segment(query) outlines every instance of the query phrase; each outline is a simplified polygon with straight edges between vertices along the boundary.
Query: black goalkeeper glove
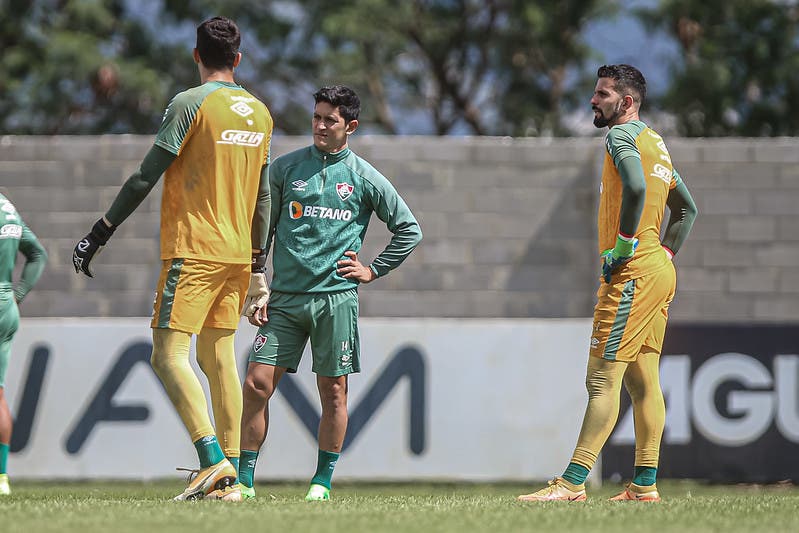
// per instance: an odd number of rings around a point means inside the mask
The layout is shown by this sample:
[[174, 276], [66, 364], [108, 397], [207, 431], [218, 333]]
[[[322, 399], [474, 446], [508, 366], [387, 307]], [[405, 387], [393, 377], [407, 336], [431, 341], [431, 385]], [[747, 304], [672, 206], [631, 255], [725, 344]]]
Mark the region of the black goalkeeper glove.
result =
[[113, 234], [116, 228], [115, 226], [108, 226], [101, 218], [93, 226], [91, 232], [82, 239], [74, 248], [72, 258], [76, 273], [82, 272], [89, 277], [94, 277], [90, 269], [90, 264], [93, 258]]

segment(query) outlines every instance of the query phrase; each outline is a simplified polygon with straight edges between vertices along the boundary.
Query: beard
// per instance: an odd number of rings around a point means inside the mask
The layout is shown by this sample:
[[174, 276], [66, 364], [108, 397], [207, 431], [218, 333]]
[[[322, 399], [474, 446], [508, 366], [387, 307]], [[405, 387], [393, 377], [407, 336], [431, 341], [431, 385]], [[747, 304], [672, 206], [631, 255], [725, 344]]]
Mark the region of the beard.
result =
[[612, 114], [608, 117], [605, 116], [602, 110], [597, 107], [592, 108], [592, 110], [599, 113], [599, 115], [595, 116], [593, 122], [594, 126], [598, 128], [603, 128], [608, 126], [612, 122], [616, 120], [621, 114], [621, 101], [615, 107]]

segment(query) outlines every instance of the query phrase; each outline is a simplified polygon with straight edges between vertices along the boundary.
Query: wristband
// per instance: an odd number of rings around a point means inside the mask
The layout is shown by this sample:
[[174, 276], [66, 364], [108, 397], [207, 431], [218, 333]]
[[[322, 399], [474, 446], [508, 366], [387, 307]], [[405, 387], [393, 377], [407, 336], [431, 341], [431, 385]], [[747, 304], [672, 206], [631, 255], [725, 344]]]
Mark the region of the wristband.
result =
[[614, 256], [619, 257], [628, 257], [633, 255], [635, 248], [635, 237], [629, 237], [621, 233], [617, 235], [616, 243], [614, 249]]
[[259, 251], [252, 254], [251, 269], [251, 273], [265, 273], [266, 269], [266, 251]]
[[113, 234], [117, 226], [108, 226], [101, 217], [94, 225], [91, 230], [90, 235], [96, 240], [99, 245], [104, 246]]

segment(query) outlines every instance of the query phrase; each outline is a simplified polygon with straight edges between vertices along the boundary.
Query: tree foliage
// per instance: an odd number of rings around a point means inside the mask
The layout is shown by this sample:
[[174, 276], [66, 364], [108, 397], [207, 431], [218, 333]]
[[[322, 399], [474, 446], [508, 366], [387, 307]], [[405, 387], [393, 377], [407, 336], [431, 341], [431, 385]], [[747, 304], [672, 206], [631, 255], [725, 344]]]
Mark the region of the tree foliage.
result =
[[401, 122], [414, 114], [423, 114], [433, 133], [446, 134], [456, 131], [479, 135], [534, 135], [545, 133], [564, 134], [560, 120], [562, 103], [572, 97], [579, 84], [569, 83], [568, 74], [578, 72], [591, 52], [582, 42], [581, 30], [590, 17], [611, 14], [614, 3], [606, 0], [547, 0], [536, 2], [521, 0], [411, 0], [396, 4], [378, 0], [344, 0], [325, 18], [322, 28], [331, 45], [326, 62], [365, 91], [375, 111], [374, 121], [389, 132], [403, 131]]
[[[170, 96], [200, 81], [191, 56], [197, 23], [213, 15], [230, 16], [241, 26], [243, 61], [236, 73], [237, 80], [269, 105], [279, 131], [292, 135], [308, 132], [313, 92], [321, 85], [341, 83], [353, 86], [363, 99], [362, 125], [366, 131], [399, 134], [418, 133], [496, 135], [569, 135], [562, 118], [589, 94], [595, 68], [584, 68], [595, 52], [584, 43], [586, 24], [612, 16], [621, 2], [612, 0], [355, 0], [109, 0], [0, 0], [0, 63], [5, 75], [0, 80], [0, 133], [154, 133]], [[798, 9], [794, 0], [661, 0], [656, 6], [636, 12], [649, 28], [664, 30], [679, 42], [684, 56], [671, 67], [672, 85], [656, 104], [677, 116], [681, 132], [687, 135], [795, 135], [799, 127], [799, 84]]]
[[0, 80], [0, 125], [3, 132], [48, 134], [152, 131], [153, 116], [161, 113], [168, 86], [163, 80], [163, 68], [150, 58], [159, 57], [167, 60], [175, 52], [141, 36], [148, 32], [139, 23], [123, 17], [123, 2], [111, 0], [79, 1], [36, 1], [2, 0], [0, 31], [0, 46], [3, 50], [0, 65], [5, 74]]
[[799, 50], [799, 36], [797, 29], [799, 10], [795, 2], [775, 0], [706, 0], [699, 2], [688, 0], [663, 0], [656, 8], [643, 11], [640, 16], [651, 26], [666, 29], [680, 44], [683, 56], [679, 64], [672, 65], [673, 82], [662, 102], [663, 107], [676, 115], [681, 133], [690, 136], [762, 136], [799, 134]]
[[[497, 72], [501, 81], [501, 116], [506, 125], [506, 133], [514, 135], [568, 134], [561, 122], [562, 111], [571, 108], [578, 100], [582, 105], [590, 93], [584, 83], [569, 83], [568, 78], [583, 71], [584, 64], [591, 56], [591, 51], [580, 36], [587, 22], [612, 15], [615, 11], [616, 3], [603, 0], [540, 0], [536, 2], [513, 0], [509, 4], [506, 22], [500, 42], [500, 63]], [[592, 88], [595, 81], [593, 69], [588, 80]]]
[[5, 133], [52, 133], [153, 132], [170, 95], [197, 82], [197, 73], [190, 56], [196, 23], [216, 13], [234, 18], [242, 29], [244, 58], [236, 79], [269, 104], [279, 129], [287, 133], [304, 133], [308, 128], [312, 92], [322, 84], [345, 83], [354, 86], [364, 101], [363, 125], [369, 131], [396, 133], [458, 133], [508, 135], [563, 133], [558, 119], [561, 105], [572, 89], [566, 81], [567, 72], [578, 70], [590, 51], [580, 41], [580, 26], [610, 0], [546, 0], [535, 4], [521, 0], [341, 0], [333, 5], [324, 0], [165, 0], [156, 3], [119, 0], [0, 0], [5, 16], [1, 23], [2, 65], [10, 75], [3, 81], [0, 126]]

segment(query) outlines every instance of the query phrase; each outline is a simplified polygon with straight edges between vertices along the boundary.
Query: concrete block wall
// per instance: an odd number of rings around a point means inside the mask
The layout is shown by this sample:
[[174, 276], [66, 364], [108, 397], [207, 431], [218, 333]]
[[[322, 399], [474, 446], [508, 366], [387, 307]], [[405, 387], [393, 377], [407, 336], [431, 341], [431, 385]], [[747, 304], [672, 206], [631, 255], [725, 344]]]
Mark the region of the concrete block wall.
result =
[[[603, 145], [600, 138], [532, 139], [355, 136], [350, 145], [390, 178], [419, 219], [425, 236], [423, 243], [398, 270], [360, 291], [363, 316], [500, 317], [590, 317], [597, 287], [596, 206]], [[799, 139], [666, 139], [674, 160], [698, 203], [700, 215], [691, 237], [678, 256], [678, 292], [671, 315], [677, 320], [723, 322], [796, 322], [799, 312]], [[23, 304], [22, 316], [150, 316], [158, 269], [160, 185], [120, 228], [96, 262], [94, 280], [75, 275], [70, 264], [71, 248], [110, 204], [123, 181], [133, 172], [153, 141], [151, 136], [0, 137], [0, 183], [51, 254], [42, 282]], [[390, 235], [381, 222], [374, 217], [361, 255], [369, 260], [383, 248]], [[278, 137], [273, 140], [273, 158], [308, 143], [311, 138]]]
[[678, 257], [678, 296], [672, 308], [672, 318], [704, 322], [799, 322], [799, 170], [799, 138], [777, 138], [773, 139], [733, 139], [667, 140], [673, 158], [696, 200], [700, 213], [690, 240]]

